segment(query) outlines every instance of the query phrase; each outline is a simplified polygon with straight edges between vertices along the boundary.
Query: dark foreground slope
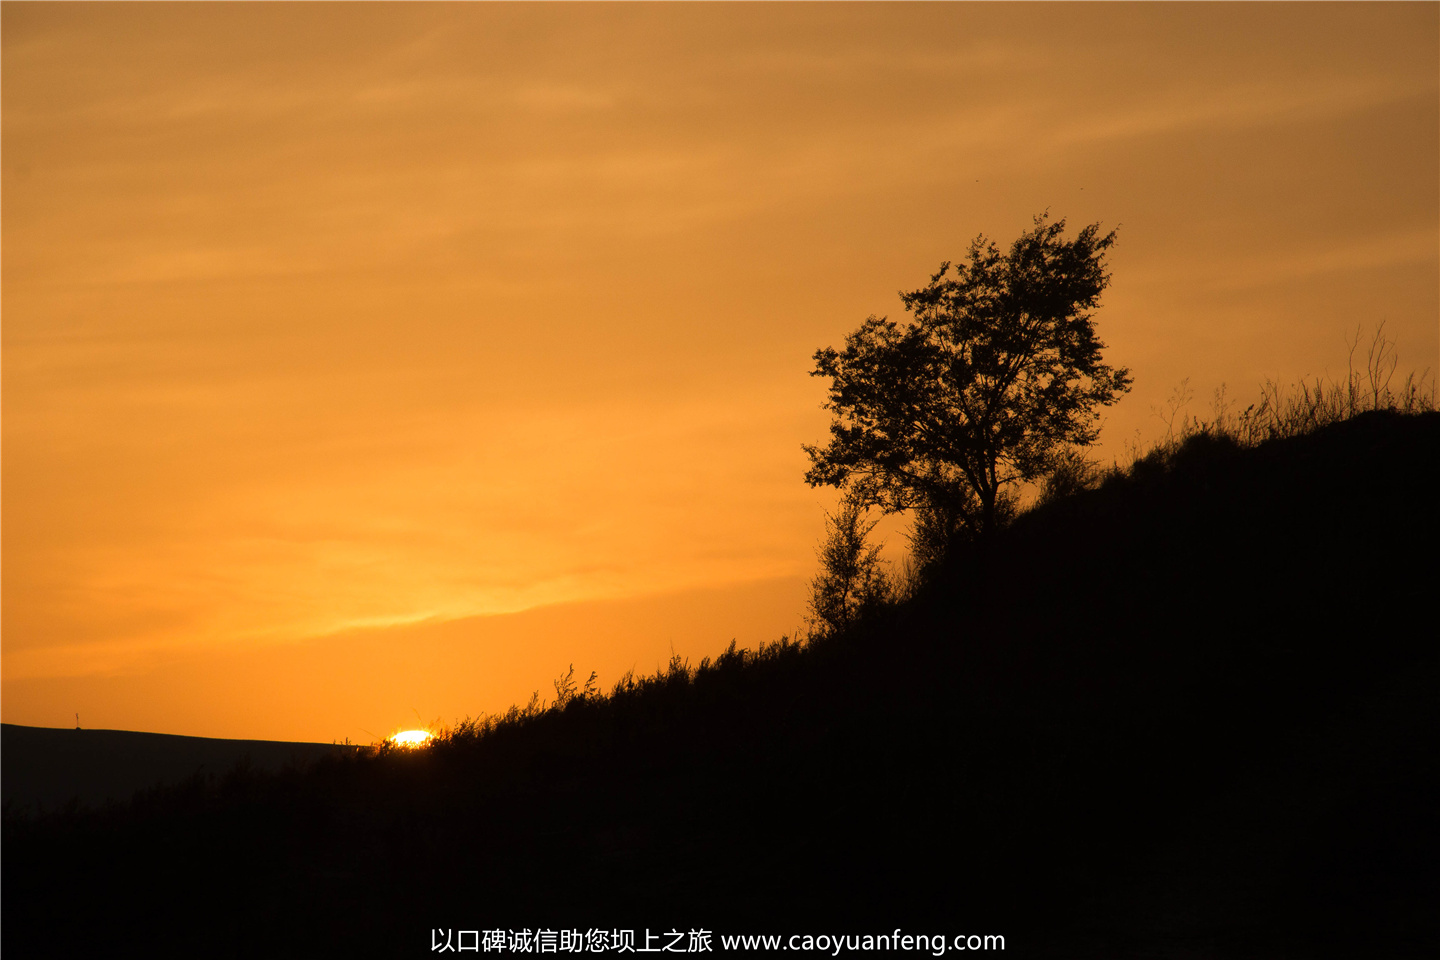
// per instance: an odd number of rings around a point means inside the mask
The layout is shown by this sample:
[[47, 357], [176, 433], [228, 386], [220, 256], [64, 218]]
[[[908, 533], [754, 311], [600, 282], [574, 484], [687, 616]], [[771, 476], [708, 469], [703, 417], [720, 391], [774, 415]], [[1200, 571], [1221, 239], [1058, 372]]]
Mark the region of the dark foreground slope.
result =
[[1421, 957], [1435, 954], [1440, 666], [1433, 638], [1440, 416], [1370, 415], [1246, 452], [1202, 439], [1103, 488], [1024, 517], [988, 550], [962, 552], [920, 598], [824, 645], [725, 657], [694, 675], [681, 671], [478, 737], [457, 737], [428, 751], [322, 763], [303, 774], [237, 774], [209, 787], [198, 781], [108, 814], [5, 823], [3, 946], [8, 957], [140, 946], [148, 955], [415, 956], [430, 953], [432, 930], [611, 929], [710, 931], [718, 954], [725, 934], [1003, 934], [1011, 957]]

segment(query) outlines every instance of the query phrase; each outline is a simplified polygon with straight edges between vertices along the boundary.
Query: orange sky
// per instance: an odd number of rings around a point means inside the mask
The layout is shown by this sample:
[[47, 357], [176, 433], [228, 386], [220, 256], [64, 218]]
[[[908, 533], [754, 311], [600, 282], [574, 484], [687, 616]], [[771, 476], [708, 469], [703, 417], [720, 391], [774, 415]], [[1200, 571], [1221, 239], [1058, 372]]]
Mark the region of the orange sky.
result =
[[1158, 432], [1153, 412], [1187, 376], [1200, 413], [1221, 382], [1244, 405], [1262, 379], [1345, 372], [1346, 337], [1383, 321], [1405, 368], [1440, 367], [1440, 7], [1435, 4], [886, 5], [2, 4], [3, 72], [3, 719], [13, 723], [121, 728], [215, 736], [368, 741], [405, 725], [504, 709], [574, 665], [609, 685], [625, 670], [771, 639], [799, 628], [829, 493], [805, 487], [802, 445], [824, 437], [823, 382], [808, 376], [817, 347], [837, 344], [870, 313], [902, 315], [896, 291], [916, 288], [980, 232], [1008, 242], [1039, 212], [1121, 229], [1098, 329], [1137, 386], [1108, 416], [1106, 453]]

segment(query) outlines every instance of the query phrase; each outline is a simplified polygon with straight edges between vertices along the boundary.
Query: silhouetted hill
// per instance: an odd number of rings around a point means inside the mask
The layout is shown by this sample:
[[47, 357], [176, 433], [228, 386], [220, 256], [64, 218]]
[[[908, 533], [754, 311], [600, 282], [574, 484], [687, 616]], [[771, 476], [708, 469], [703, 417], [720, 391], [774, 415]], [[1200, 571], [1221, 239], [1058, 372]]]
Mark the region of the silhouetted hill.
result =
[[88, 805], [125, 800], [139, 790], [177, 782], [198, 774], [225, 773], [243, 760], [259, 771], [277, 771], [288, 764], [303, 765], [346, 748], [329, 744], [192, 737], [127, 731], [44, 728], [0, 723], [0, 786], [5, 804], [45, 809], [64, 805], [72, 799]]
[[917, 598], [810, 648], [782, 645], [619, 686], [613, 695], [465, 731], [427, 750], [319, 762], [306, 773], [240, 774], [145, 795], [124, 810], [5, 822], [5, 952], [72, 955], [129, 943], [152, 955], [409, 956], [430, 950], [432, 930], [615, 929], [712, 932], [717, 954], [725, 934], [1004, 934], [1010, 957], [1273, 957], [1434, 956], [1440, 797], [1440, 660], [1433, 639], [1440, 415], [1366, 414], [1309, 435], [1245, 450], [1204, 436], [1087, 492], [1025, 515], [990, 543], [963, 547]]

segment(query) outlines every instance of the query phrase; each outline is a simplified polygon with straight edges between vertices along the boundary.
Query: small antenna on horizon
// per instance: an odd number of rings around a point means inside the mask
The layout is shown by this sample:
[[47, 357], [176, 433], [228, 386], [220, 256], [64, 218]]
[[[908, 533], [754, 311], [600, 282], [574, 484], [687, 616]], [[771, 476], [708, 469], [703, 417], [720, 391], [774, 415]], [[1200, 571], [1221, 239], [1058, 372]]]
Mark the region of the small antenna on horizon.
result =
[[80, 730], [81, 728], [79, 716], [78, 712], [75, 713], [76, 723], [76, 730]]

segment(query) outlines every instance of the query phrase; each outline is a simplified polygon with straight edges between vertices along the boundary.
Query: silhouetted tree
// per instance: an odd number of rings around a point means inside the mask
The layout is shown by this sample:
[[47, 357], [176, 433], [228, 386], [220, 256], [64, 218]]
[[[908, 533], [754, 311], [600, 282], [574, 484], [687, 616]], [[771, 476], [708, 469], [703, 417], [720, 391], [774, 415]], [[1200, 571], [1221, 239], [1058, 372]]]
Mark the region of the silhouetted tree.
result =
[[805, 446], [812, 462], [806, 482], [849, 489], [859, 502], [893, 512], [917, 508], [931, 539], [964, 530], [984, 534], [1002, 523], [1014, 505], [1006, 485], [1041, 478], [1061, 463], [1065, 449], [1092, 443], [1098, 435], [1098, 407], [1111, 404], [1131, 387], [1129, 371], [1103, 364], [1092, 313], [1111, 277], [1104, 270], [1104, 255], [1115, 241], [1115, 231], [1102, 235], [1097, 224], [1086, 225], [1073, 240], [1064, 239], [1065, 220], [1049, 223], [1045, 214], [1003, 254], [982, 235], [972, 243], [964, 264], [944, 263], [925, 288], [899, 296], [913, 318], [904, 325], [873, 315], [846, 339], [845, 350], [817, 350], [813, 375], [832, 378], [825, 408], [835, 412], [828, 447]]
[[827, 534], [818, 552], [822, 570], [811, 583], [810, 622], [814, 631], [822, 635], [834, 633], [853, 621], [866, 611], [889, 599], [894, 587], [884, 570], [879, 556], [880, 546], [869, 546], [866, 540], [878, 521], [866, 521], [867, 507], [853, 495], [846, 495], [837, 513], [826, 515]]

